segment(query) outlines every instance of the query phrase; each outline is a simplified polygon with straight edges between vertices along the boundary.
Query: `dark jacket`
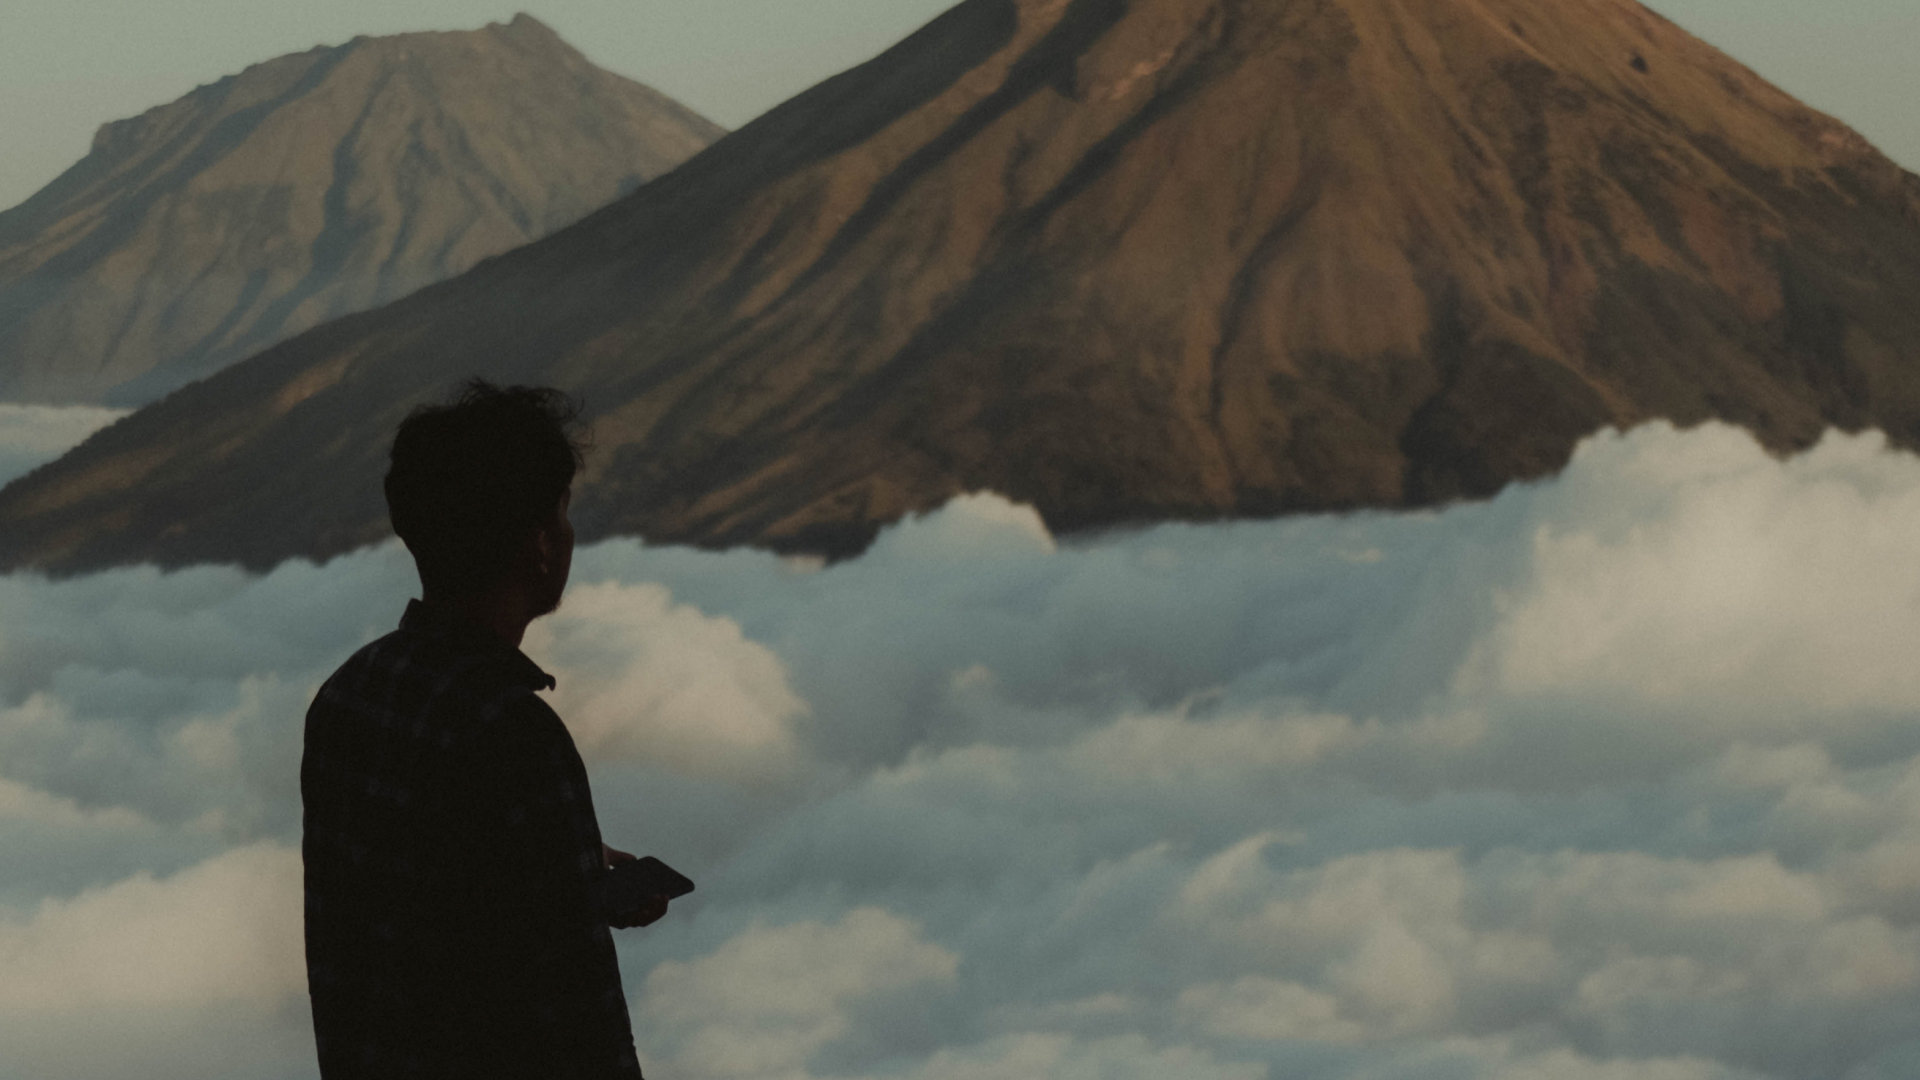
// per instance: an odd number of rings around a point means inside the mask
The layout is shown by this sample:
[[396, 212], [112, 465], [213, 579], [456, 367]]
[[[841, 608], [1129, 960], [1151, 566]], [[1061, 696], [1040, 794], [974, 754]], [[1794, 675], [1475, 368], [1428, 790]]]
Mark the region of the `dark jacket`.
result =
[[323, 685], [307, 715], [302, 773], [308, 977], [321, 1072], [327, 1080], [462, 1078], [568, 1080], [640, 1077], [611, 934], [591, 899], [591, 881], [602, 868], [601, 840], [584, 767], [566, 728], [536, 693], [554, 681], [516, 649], [416, 601], [409, 605], [399, 630], [360, 650]]

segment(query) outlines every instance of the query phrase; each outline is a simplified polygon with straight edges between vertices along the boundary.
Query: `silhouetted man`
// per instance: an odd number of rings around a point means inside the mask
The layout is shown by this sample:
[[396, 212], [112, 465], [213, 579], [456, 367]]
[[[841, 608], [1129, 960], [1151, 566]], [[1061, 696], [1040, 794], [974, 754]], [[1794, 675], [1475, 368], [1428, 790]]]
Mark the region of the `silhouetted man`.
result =
[[603, 845], [582, 761], [557, 715], [535, 694], [555, 681], [517, 649], [527, 624], [557, 607], [569, 574], [574, 537], [567, 510], [581, 449], [569, 432], [576, 412], [557, 391], [497, 387], [475, 380], [452, 405], [417, 409], [398, 429], [384, 486], [393, 527], [415, 558], [424, 598], [409, 603], [399, 629], [359, 651], [324, 684], [307, 714], [302, 775], [308, 973], [320, 1067], [326, 1079], [592, 1080], [641, 1077], [609, 926], [646, 925], [665, 913], [666, 901], [611, 918], [596, 906], [596, 882], [609, 861], [632, 859]]

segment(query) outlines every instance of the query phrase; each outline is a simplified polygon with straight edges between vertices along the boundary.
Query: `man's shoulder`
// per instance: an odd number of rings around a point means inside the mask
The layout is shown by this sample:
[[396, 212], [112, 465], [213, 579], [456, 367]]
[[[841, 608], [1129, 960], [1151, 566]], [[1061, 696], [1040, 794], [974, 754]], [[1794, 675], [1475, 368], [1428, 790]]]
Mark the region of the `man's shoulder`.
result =
[[529, 688], [505, 656], [451, 647], [437, 637], [401, 628], [385, 635], [355, 651], [322, 685], [308, 714], [337, 711], [383, 714], [425, 721], [439, 716], [457, 716], [470, 725], [507, 714], [553, 716], [552, 709]]

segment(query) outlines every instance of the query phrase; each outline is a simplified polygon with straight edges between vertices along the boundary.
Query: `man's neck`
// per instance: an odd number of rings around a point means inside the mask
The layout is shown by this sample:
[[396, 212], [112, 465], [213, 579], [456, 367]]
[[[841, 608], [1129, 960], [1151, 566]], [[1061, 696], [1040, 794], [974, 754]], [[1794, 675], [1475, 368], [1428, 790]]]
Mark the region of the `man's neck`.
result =
[[449, 598], [428, 590], [424, 591], [423, 602], [430, 607], [470, 623], [511, 648], [518, 649], [523, 639], [526, 628], [538, 613], [512, 590], [501, 589], [476, 597]]

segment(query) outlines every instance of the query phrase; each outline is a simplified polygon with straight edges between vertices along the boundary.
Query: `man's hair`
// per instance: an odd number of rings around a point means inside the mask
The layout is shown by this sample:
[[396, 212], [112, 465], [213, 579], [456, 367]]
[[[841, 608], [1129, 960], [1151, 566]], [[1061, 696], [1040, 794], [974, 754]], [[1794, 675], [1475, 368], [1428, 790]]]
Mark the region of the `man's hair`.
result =
[[384, 486], [392, 526], [413, 554], [426, 589], [447, 595], [470, 597], [504, 581], [532, 531], [553, 514], [582, 462], [586, 441], [578, 429], [579, 405], [559, 390], [521, 386], [499, 387], [478, 378], [467, 382], [447, 405], [418, 407], [399, 425]]

